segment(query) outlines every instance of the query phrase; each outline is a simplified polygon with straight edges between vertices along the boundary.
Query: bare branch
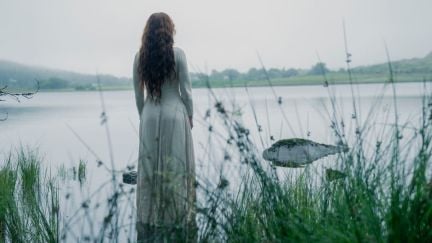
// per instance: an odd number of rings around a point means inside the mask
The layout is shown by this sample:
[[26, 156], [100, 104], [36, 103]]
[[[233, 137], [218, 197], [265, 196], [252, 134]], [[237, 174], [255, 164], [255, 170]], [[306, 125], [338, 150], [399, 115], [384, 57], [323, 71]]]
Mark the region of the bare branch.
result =
[[[8, 86], [6, 85], [0, 88], [0, 97], [10, 97], [14, 99], [18, 102], [20, 102], [20, 97], [23, 97], [27, 99], [31, 99], [37, 92], [38, 94], [40, 87], [39, 82], [40, 81], [35, 79], [36, 83], [36, 88], [34, 91], [28, 92], [10, 92], [7, 90]], [[8, 113], [6, 112], [2, 113], [5, 114], [5, 117], [0, 117], [0, 121], [4, 121], [8, 119]], [[0, 102], [5, 101], [7, 101], [4, 99], [0, 99]]]
[[[17, 100], [16, 101], [20, 102], [20, 97], [25, 97], [23, 98], [29, 99], [33, 97], [39, 90], [40, 89], [39, 80], [35, 80], [36, 82], [36, 88], [34, 91], [28, 92], [10, 92], [7, 90], [8, 86], [6, 84], [4, 87], [0, 88], [0, 97], [3, 96], [8, 96], [13, 98]], [[4, 99], [0, 99], [0, 101], [5, 101]]]

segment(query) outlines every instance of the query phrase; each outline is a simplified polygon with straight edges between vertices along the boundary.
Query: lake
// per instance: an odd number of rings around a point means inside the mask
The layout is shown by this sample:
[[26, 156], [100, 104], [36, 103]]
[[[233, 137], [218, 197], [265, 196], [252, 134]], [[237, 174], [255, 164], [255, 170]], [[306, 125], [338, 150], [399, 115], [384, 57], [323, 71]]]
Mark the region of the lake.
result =
[[[194, 106], [195, 112], [193, 134], [196, 157], [197, 177], [204, 178], [210, 183], [215, 183], [222, 169], [228, 179], [235, 179], [236, 169], [240, 166], [233, 161], [223, 165], [223, 157], [233, 151], [226, 142], [226, 133], [215, 109], [216, 98], [222, 101], [227, 111], [246, 127], [250, 129], [251, 137], [259, 151], [270, 146], [274, 142], [282, 138], [303, 137], [322, 143], [335, 144], [335, 139], [331, 126], [332, 107], [329, 98], [331, 96], [336, 98], [337, 117], [345, 122], [347, 138], [355, 137], [355, 122], [353, 108], [353, 100], [358, 110], [356, 119], [362, 123], [366, 121], [371, 125], [368, 135], [372, 145], [375, 140], [385, 139], [386, 135], [385, 131], [394, 121], [393, 99], [391, 86], [380, 84], [364, 84], [356, 86], [342, 85], [325, 87], [321, 86], [300, 86], [239, 88], [223, 89], [193, 89]], [[53, 175], [60, 169], [76, 167], [79, 160], [87, 161], [86, 179], [83, 185], [73, 180], [61, 180], [61, 199], [66, 195], [72, 195], [66, 204], [63, 200], [62, 205], [67, 205], [67, 209], [63, 215], [65, 219], [74, 214], [83, 199], [90, 195], [111, 179], [109, 170], [105, 170], [105, 166], [119, 174], [128, 166], [135, 166], [138, 153], [138, 136], [137, 131], [139, 122], [132, 89], [128, 91], [107, 91], [102, 94], [108, 120], [106, 124], [102, 124], [101, 116], [102, 110], [101, 94], [97, 92], [39, 92], [31, 99], [22, 98], [20, 103], [10, 99], [0, 103], [0, 118], [8, 114], [8, 120], [0, 122], [0, 153], [3, 157], [21, 145], [36, 148]], [[396, 85], [398, 119], [401, 123], [406, 122], [417, 124], [420, 118], [422, 103], [422, 96], [425, 90], [423, 83], [401, 83]], [[134, 201], [124, 202], [133, 209]], [[410, 130], [403, 130], [402, 134], [406, 136], [410, 134]], [[107, 138], [107, 130], [110, 134], [111, 144]], [[130, 209], [125, 209], [124, 214], [130, 214]], [[103, 161], [103, 166], [98, 165], [97, 161]], [[92, 199], [94, 203], [101, 199]]]

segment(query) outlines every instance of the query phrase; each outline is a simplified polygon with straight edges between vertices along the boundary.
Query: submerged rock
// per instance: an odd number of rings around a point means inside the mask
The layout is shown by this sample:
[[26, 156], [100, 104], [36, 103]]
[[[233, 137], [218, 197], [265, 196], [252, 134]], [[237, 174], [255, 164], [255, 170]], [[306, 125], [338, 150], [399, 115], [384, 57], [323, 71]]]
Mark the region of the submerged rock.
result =
[[137, 183], [137, 172], [135, 171], [127, 171], [129, 172], [124, 172], [122, 176], [123, 182], [123, 183], [132, 185], [136, 185]]
[[329, 182], [340, 179], [347, 177], [345, 173], [338, 170], [334, 170], [334, 169], [327, 168], [325, 174], [326, 172], [326, 177], [327, 181], [331, 181]]
[[269, 149], [264, 150], [263, 155], [264, 159], [272, 162], [276, 166], [296, 168], [302, 167], [315, 161], [326, 156], [346, 151], [349, 149], [346, 147], [336, 146], [317, 143], [311, 140], [296, 138], [291, 139], [286, 139], [280, 140], [272, 145]]

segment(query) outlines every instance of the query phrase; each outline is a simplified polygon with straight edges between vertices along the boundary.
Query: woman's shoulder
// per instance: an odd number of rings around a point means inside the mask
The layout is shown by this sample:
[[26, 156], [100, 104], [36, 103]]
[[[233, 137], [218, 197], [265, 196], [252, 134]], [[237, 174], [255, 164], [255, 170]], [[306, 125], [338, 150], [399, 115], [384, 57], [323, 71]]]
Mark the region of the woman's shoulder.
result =
[[139, 56], [140, 51], [139, 50], [135, 53], [134, 58], [134, 64], [135, 66], [138, 62], [139, 57], [140, 55]]
[[173, 48], [175, 52], [180, 52], [184, 53], [183, 49], [177, 46], [174, 46]]
[[183, 58], [185, 57], [185, 53], [182, 48], [175, 46], [174, 48], [173, 46], [174, 54], [178, 57]]

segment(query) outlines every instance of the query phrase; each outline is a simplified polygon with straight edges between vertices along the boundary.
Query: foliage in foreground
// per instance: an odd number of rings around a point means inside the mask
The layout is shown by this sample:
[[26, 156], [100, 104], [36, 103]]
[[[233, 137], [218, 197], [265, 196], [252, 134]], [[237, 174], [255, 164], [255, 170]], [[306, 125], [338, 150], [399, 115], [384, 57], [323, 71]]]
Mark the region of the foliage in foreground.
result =
[[[228, 134], [227, 144], [234, 149], [233, 160], [244, 165], [247, 169], [240, 183], [240, 189], [233, 194], [228, 190], [229, 182], [221, 175], [219, 183], [214, 187], [200, 183], [199, 188], [206, 193], [204, 202], [198, 206], [199, 239], [203, 242], [223, 241], [232, 242], [308, 242], [312, 241], [329, 242], [432, 242], [432, 183], [431, 179], [432, 97], [424, 98], [422, 116], [418, 125], [413, 127], [412, 137], [403, 140], [408, 142], [402, 143], [401, 131], [403, 127], [398, 122], [396, 106], [394, 124], [388, 133], [387, 139], [377, 141], [372, 150], [367, 140], [370, 136], [370, 123], [361, 124], [356, 115], [354, 98], [355, 141], [347, 141], [344, 122], [336, 119], [340, 114], [331, 115], [331, 124], [338, 144], [351, 148], [337, 158], [338, 168], [346, 177], [337, 179], [326, 176], [318, 177], [308, 168], [298, 177], [280, 179], [274, 169], [261, 159], [261, 152], [251, 138], [248, 129], [235, 117], [236, 109], [230, 112], [217, 97], [213, 96], [215, 103], [214, 109], [221, 120], [220, 124], [225, 130], [222, 134]], [[59, 227], [59, 207], [58, 190], [55, 186], [55, 181], [46, 176], [40, 166], [40, 161], [34, 152], [21, 150], [14, 156], [9, 156], [0, 168], [0, 240], [15, 242], [59, 242], [68, 231]], [[103, 224], [92, 224], [95, 234], [83, 236], [89, 241], [107, 242], [106, 231], [110, 234], [109, 242], [118, 242], [120, 229], [124, 228], [118, 220], [121, 200], [128, 199], [133, 190], [127, 191], [118, 185], [113, 173], [112, 187], [107, 200], [107, 213], [103, 215]], [[86, 200], [82, 205], [83, 214], [75, 214], [89, 219], [90, 205]], [[80, 162], [77, 173], [85, 176], [85, 166]], [[218, 136], [213, 127], [209, 125], [209, 131]], [[331, 96], [332, 108], [337, 104]], [[282, 104], [282, 99], [278, 97], [278, 104]], [[256, 123], [258, 132], [261, 126]]]
[[[229, 143], [237, 153], [236, 157], [247, 169], [241, 181], [240, 190], [234, 194], [229, 191], [229, 182], [221, 174], [221, 181], [213, 188], [200, 183], [199, 187], [206, 192], [205, 201], [198, 206], [199, 240], [203, 242], [225, 241], [230, 242], [308, 242], [312, 241], [329, 242], [432, 242], [432, 185], [431, 181], [432, 101], [430, 97], [424, 100], [423, 111], [419, 125], [414, 128], [412, 138], [402, 139], [400, 126], [396, 123], [390, 130], [388, 140], [378, 141], [372, 151], [368, 150], [368, 145], [365, 141], [368, 131], [367, 124], [357, 126], [355, 141], [347, 141], [342, 121], [332, 120], [334, 132], [342, 145], [349, 145], [350, 150], [337, 157], [338, 170], [342, 171], [345, 177], [336, 179], [328, 175], [319, 177], [307, 167], [300, 176], [282, 179], [277, 176], [275, 169], [261, 159], [261, 153], [250, 137], [249, 130], [243, 126], [221, 102], [217, 102], [214, 108], [222, 120], [229, 138]], [[15, 156], [9, 156], [0, 169], [0, 239], [12, 242], [60, 242], [64, 229], [59, 228], [59, 207], [58, 190], [55, 186], [55, 181], [46, 176], [40, 166], [40, 160], [34, 152], [21, 149]], [[118, 214], [118, 203], [126, 194], [113, 190], [113, 195], [108, 202], [111, 207], [104, 219], [104, 224], [100, 226], [102, 232], [111, 229], [115, 232], [119, 232], [122, 227], [113, 215]], [[117, 233], [108, 240], [102, 233], [97, 235], [90, 235], [85, 237], [100, 242], [119, 242]], [[402, 140], [409, 140], [403, 144]], [[84, 167], [78, 170], [84, 171]]]
[[356, 122], [354, 141], [346, 141], [344, 121], [336, 119], [337, 113], [331, 120], [336, 139], [340, 145], [349, 146], [350, 150], [337, 158], [337, 164], [345, 177], [336, 179], [325, 176], [318, 177], [307, 168], [300, 176], [280, 180], [274, 170], [261, 160], [260, 153], [250, 138], [246, 129], [238, 122], [231, 122], [230, 113], [220, 104], [216, 105], [216, 109], [224, 122], [226, 130], [236, 140], [237, 150], [240, 155], [240, 161], [250, 169], [241, 182], [241, 191], [233, 196], [219, 185], [213, 193], [209, 194], [207, 201], [211, 204], [202, 211], [204, 218], [202, 240], [218, 239], [230, 242], [314, 242], [432, 242], [432, 185], [431, 172], [432, 150], [432, 98], [428, 97], [423, 99], [423, 111], [419, 124], [412, 128], [412, 137], [402, 140], [402, 130], [406, 125], [400, 126], [397, 114], [393, 126], [389, 129], [387, 139], [377, 141], [376, 145], [371, 149], [366, 137], [370, 138], [371, 134], [369, 121], [362, 125], [354, 114], [353, 118]]
[[58, 242], [59, 222], [59, 206], [58, 189], [54, 180], [47, 176], [40, 166], [40, 160], [35, 152], [21, 149], [15, 155], [11, 155], [3, 161], [0, 171], [0, 242]]

